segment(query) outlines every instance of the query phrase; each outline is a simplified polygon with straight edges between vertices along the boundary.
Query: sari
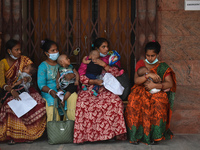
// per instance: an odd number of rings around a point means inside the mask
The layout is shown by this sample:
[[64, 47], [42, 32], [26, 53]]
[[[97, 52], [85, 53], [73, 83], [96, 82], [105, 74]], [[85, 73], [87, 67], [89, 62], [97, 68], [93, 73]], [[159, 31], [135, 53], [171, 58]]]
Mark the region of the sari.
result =
[[[139, 141], [144, 143], [149, 144], [154, 141], [158, 141], [166, 139], [170, 139], [173, 137], [173, 133], [169, 130], [173, 106], [176, 88], [176, 81], [175, 74], [171, 68], [164, 62], [158, 64], [151, 69], [151, 72], [155, 73], [159, 75], [163, 82], [166, 75], [172, 74], [171, 75], [174, 83], [172, 88], [171, 88], [169, 92], [165, 92], [161, 91], [157, 93], [153, 94], [146, 90], [143, 84], [141, 85], [135, 85], [131, 88], [131, 92], [129, 96], [128, 97], [128, 103], [125, 112], [125, 116], [126, 120], [129, 139], [130, 143], [132, 143], [136, 141]], [[142, 63], [137, 62], [139, 63], [136, 64], [136, 68], [140, 68], [138, 66]]]
[[[115, 137], [120, 140], [126, 139], [126, 129], [124, 117], [124, 107], [122, 101], [119, 96], [114, 94], [106, 89], [105, 87], [101, 86], [98, 92], [99, 96], [94, 96], [92, 93], [93, 85], [88, 84], [89, 80], [85, 75], [87, 65], [82, 63], [78, 71], [80, 75], [80, 79], [81, 83], [87, 85], [87, 91], [82, 91], [84, 90], [79, 91], [76, 106], [75, 120], [74, 131], [74, 143], [82, 143], [88, 141], [92, 142], [97, 141], [107, 140], [111, 139]], [[111, 68], [107, 71], [115, 76], [119, 76], [120, 74], [118, 68], [114, 67], [109, 67]], [[108, 64], [109, 57], [107, 56], [105, 57], [101, 57], [102, 60]]]
[[[13, 97], [10, 93], [5, 91], [3, 92], [3, 96], [1, 97], [1, 101], [3, 101], [2, 106], [0, 110], [0, 141], [14, 140], [16, 142], [22, 142], [31, 141], [36, 139], [42, 136], [43, 132], [45, 131], [46, 123], [46, 119], [45, 102], [39, 93], [33, 87], [29, 87], [29, 94], [36, 100], [37, 104], [34, 108], [24, 115], [22, 117], [18, 118], [9, 106], [8, 103], [10, 101], [14, 98]], [[8, 85], [12, 85], [17, 81], [18, 77], [18, 73], [26, 66], [30, 64], [32, 64], [32, 62], [29, 58], [25, 56], [22, 56], [14, 62], [12, 66], [9, 66], [6, 60], [6, 59], [1, 60], [0, 65], [0, 70], [1, 74], [0, 79], [0, 84], [1, 88], [5, 83]], [[22, 86], [16, 86], [12, 89], [14, 89], [19, 93], [21, 93], [25, 91], [24, 87]]]

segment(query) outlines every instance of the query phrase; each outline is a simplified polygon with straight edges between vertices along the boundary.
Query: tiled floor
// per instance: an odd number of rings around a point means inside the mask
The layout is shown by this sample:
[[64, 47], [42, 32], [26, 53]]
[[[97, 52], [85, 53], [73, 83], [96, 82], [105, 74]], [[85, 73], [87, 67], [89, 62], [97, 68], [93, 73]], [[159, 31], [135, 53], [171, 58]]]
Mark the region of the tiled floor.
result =
[[157, 145], [147, 145], [140, 143], [139, 145], [135, 145], [131, 144], [127, 141], [113, 141], [115, 140], [96, 142], [92, 143], [88, 142], [83, 144], [70, 144], [50, 145], [48, 144], [46, 134], [42, 137], [35, 141], [31, 144], [24, 143], [12, 145], [7, 145], [7, 143], [0, 143], [0, 150], [200, 150], [200, 134], [184, 135], [183, 133], [182, 135], [178, 134], [180, 135], [175, 135], [173, 139], [171, 140], [162, 141]]

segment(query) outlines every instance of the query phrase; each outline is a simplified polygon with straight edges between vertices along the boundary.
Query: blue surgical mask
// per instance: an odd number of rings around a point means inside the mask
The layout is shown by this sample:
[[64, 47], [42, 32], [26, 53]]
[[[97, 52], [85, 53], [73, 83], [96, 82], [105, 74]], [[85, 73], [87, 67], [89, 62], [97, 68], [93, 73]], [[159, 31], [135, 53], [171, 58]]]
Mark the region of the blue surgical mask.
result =
[[103, 57], [107, 56], [107, 54], [104, 54], [100, 53], [100, 56]]
[[19, 57], [15, 57], [10, 50], [10, 57], [15, 60], [19, 59], [17, 58]]
[[151, 64], [147, 59], [144, 60], [149, 64], [152, 65], [152, 64], [156, 64], [158, 61], [157, 57]]
[[49, 54], [49, 58], [54, 61], [57, 60], [58, 56], [59, 58], [59, 52], [51, 54]]

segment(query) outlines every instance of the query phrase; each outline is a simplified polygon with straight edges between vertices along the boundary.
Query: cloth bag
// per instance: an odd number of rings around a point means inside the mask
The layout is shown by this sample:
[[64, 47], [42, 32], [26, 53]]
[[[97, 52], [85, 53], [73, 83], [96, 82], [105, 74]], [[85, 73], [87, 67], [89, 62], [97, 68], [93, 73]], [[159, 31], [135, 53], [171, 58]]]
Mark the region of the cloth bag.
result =
[[127, 100], [127, 98], [130, 93], [130, 82], [128, 74], [124, 73], [121, 75], [116, 77], [116, 78], [124, 88], [123, 94], [119, 96], [123, 101], [126, 100]]
[[124, 88], [116, 78], [110, 73], [105, 73], [104, 77], [103, 78], [103, 83], [104, 87], [113, 93], [117, 95], [122, 95], [124, 90]]
[[[69, 121], [65, 111], [64, 110], [62, 105], [58, 99], [56, 97], [54, 101], [53, 115], [53, 119], [54, 120], [47, 122], [47, 129], [48, 143], [51, 144], [60, 144], [71, 143], [73, 142], [74, 126], [74, 121], [70, 120]], [[65, 121], [56, 121], [56, 118], [55, 109], [58, 102], [63, 112], [66, 119]]]

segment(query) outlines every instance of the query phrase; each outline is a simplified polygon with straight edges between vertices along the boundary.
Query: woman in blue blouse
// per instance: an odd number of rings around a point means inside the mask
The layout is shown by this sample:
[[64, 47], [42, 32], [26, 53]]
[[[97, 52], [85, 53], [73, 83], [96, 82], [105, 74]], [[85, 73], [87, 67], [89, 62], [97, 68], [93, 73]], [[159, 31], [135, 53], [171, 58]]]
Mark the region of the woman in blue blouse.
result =
[[[56, 96], [57, 91], [56, 84], [56, 78], [59, 66], [56, 61], [59, 55], [59, 53], [57, 43], [48, 39], [46, 39], [41, 41], [41, 48], [43, 49], [44, 53], [47, 57], [47, 59], [40, 64], [38, 68], [38, 76], [37, 80], [38, 86], [41, 91], [41, 92], [42, 97], [46, 100], [46, 104], [47, 122], [52, 121], [53, 117], [53, 110], [54, 100]], [[59, 115], [56, 116], [57, 120], [61, 120], [60, 119]], [[56, 114], [58, 114], [57, 112]]]

